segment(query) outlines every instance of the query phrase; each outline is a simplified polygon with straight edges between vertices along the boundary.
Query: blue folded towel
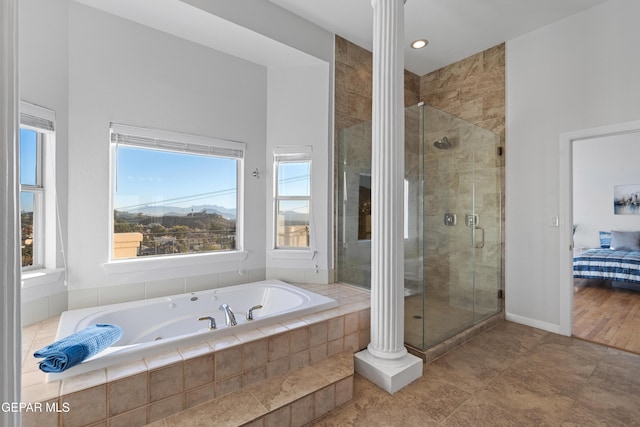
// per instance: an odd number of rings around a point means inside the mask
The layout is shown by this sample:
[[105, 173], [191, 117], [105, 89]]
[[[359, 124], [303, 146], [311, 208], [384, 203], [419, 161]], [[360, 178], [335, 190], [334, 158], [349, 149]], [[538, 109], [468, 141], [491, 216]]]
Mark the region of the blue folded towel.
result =
[[39, 363], [40, 370], [44, 372], [61, 372], [104, 350], [120, 339], [122, 335], [122, 330], [119, 326], [110, 324], [95, 324], [73, 334], [59, 340], [35, 352], [33, 357], [45, 359]]

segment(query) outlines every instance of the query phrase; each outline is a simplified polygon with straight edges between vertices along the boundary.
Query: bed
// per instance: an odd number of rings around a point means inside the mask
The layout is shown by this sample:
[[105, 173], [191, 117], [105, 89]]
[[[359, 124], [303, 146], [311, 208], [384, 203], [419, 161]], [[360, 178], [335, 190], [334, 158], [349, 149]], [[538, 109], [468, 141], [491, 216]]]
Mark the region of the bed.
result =
[[574, 256], [573, 269], [573, 278], [610, 280], [614, 287], [636, 290], [640, 290], [640, 232], [620, 232], [612, 231], [610, 243], [606, 239], [607, 232], [601, 232], [601, 247], [587, 250]]

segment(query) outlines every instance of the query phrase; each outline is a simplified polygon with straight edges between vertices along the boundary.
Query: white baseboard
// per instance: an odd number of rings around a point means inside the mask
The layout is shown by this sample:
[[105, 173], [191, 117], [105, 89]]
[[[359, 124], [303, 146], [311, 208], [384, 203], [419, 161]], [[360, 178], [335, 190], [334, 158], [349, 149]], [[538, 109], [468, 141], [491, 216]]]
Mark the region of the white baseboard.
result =
[[558, 334], [560, 334], [560, 327], [559, 325], [541, 321], [534, 319], [509, 313], [505, 313], [505, 320], [510, 321], [539, 329]]

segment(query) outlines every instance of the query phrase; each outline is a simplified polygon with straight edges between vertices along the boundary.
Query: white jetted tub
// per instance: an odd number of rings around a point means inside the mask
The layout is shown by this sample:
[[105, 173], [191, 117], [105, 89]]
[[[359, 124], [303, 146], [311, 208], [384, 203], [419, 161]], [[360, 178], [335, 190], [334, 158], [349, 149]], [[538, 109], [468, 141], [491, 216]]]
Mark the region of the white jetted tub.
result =
[[[62, 312], [56, 338], [60, 339], [94, 324], [101, 323], [116, 324], [123, 329], [123, 337], [112, 346], [91, 358], [61, 373], [48, 373], [48, 382], [105, 367], [205, 341], [211, 341], [223, 336], [264, 326], [337, 306], [337, 302], [332, 299], [294, 286], [278, 280], [257, 282], [171, 296]], [[227, 304], [235, 315], [237, 326], [227, 326], [222, 304]], [[198, 320], [203, 317], [215, 318], [216, 329], [209, 329], [210, 319]], [[247, 320], [249, 308], [259, 306], [253, 310], [253, 320]]]

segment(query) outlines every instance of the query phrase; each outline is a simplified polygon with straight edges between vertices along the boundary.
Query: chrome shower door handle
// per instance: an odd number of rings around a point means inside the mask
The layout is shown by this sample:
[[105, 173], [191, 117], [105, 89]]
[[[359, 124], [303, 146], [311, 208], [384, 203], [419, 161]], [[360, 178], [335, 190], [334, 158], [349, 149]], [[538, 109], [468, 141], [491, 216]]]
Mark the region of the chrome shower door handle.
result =
[[[483, 228], [479, 226], [476, 226], [471, 228], [471, 247], [478, 249], [482, 248], [484, 247], [485, 239], [485, 233], [484, 228]], [[476, 232], [479, 232], [480, 236], [480, 240], [476, 238]]]

